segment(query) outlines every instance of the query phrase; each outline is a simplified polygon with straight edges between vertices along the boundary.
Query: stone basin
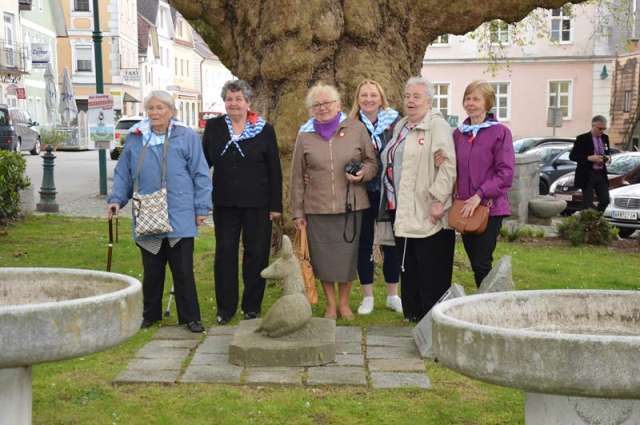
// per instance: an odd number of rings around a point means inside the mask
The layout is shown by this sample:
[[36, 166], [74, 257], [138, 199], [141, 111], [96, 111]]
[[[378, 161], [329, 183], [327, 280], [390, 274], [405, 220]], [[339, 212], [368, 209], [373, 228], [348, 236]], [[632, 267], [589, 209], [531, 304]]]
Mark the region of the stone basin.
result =
[[104, 350], [125, 341], [138, 331], [142, 318], [142, 295], [140, 281], [129, 276], [88, 270], [44, 268], [0, 268], [0, 381], [4, 382], [0, 390], [0, 424], [29, 424], [31, 420], [31, 364], [67, 359]]
[[[527, 391], [526, 424], [580, 424], [615, 423], [621, 425], [640, 423], [640, 402], [625, 400], [609, 419], [599, 417], [623, 399], [640, 399], [640, 291], [563, 290], [546, 290], [542, 291], [517, 291], [477, 295], [450, 300], [435, 306], [433, 312], [434, 351], [439, 362], [465, 375], [499, 385], [521, 389]], [[593, 413], [591, 421], [576, 413], [582, 419], [570, 420], [566, 407]], [[552, 417], [552, 411], [560, 412], [556, 423]], [[550, 393], [561, 397], [538, 397]], [[629, 423], [618, 419], [626, 417], [629, 412]]]

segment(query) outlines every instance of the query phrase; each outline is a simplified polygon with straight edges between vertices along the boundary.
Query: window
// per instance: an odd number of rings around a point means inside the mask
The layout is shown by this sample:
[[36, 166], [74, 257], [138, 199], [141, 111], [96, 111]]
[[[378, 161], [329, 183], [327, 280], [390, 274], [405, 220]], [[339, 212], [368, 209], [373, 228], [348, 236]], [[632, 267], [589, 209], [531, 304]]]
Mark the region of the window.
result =
[[182, 38], [183, 34], [182, 27], [182, 21], [180, 20], [178, 20], [177, 25], [177, 33], [178, 37]]
[[92, 61], [93, 63], [93, 48], [89, 45], [84, 46], [75, 46], [75, 72], [93, 72]]
[[509, 25], [505, 22], [501, 20], [494, 20], [489, 24], [490, 34], [490, 42], [493, 44], [509, 44]]
[[433, 109], [442, 113], [446, 118], [449, 114], [449, 88], [450, 84], [446, 83], [440, 83], [438, 84], [434, 84], [434, 94], [432, 104]]
[[187, 59], [185, 62], [186, 72], [186, 76], [189, 76], [189, 62]]
[[432, 45], [448, 45], [449, 43], [449, 36], [448, 34], [444, 34], [437, 37], [432, 43]]
[[624, 92], [623, 111], [624, 112], [630, 112], [631, 108], [631, 90], [627, 90]]
[[571, 118], [572, 82], [570, 81], [549, 81], [549, 101], [548, 106], [558, 108], [562, 111], [562, 115], [563, 119], [567, 119]]
[[195, 102], [192, 106], [191, 117], [191, 121], [193, 126], [194, 125], [195, 127], [196, 121], [197, 104]]
[[190, 124], [190, 103], [186, 103], [186, 111], [184, 119], [187, 126], [191, 125]]
[[15, 36], [14, 15], [9, 13], [4, 13], [3, 17], [4, 29], [4, 46], [5, 64], [10, 67], [16, 66], [16, 55]]
[[571, 42], [572, 38], [571, 11], [570, 7], [566, 6], [558, 9], [553, 9], [551, 13], [551, 28], [550, 35], [551, 41], [562, 43], [567, 43]]
[[183, 76], [184, 76], [184, 60], [182, 59], [180, 59], [180, 75]]
[[161, 30], [164, 29], [165, 24], [166, 20], [166, 9], [164, 8], [160, 8], [159, 19], [158, 26]]
[[90, 12], [90, 0], [74, 0], [74, 11], [77, 12]]
[[178, 73], [178, 59], [176, 58], [174, 58], [174, 74], [177, 75]]
[[493, 82], [491, 84], [494, 89], [496, 97], [496, 102], [492, 111], [497, 119], [501, 121], [508, 121], [510, 118], [510, 83], [506, 82]]

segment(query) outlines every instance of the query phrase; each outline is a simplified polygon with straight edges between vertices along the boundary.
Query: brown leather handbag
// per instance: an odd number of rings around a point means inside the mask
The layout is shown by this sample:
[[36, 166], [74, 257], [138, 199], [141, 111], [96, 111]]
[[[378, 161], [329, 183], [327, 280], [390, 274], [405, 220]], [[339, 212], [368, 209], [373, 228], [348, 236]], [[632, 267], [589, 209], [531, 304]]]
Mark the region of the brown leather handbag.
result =
[[310, 304], [315, 306], [318, 302], [318, 295], [316, 286], [315, 277], [310, 259], [306, 227], [302, 227], [301, 230], [297, 230], [294, 243], [295, 247], [295, 253], [299, 261], [303, 277], [305, 289], [305, 294]]
[[448, 212], [448, 225], [457, 231], [461, 234], [482, 234], [486, 229], [488, 223], [489, 213], [492, 203], [490, 199], [486, 206], [481, 204], [477, 206], [473, 213], [470, 217], [464, 218], [462, 216], [462, 209], [464, 205], [464, 201], [459, 199], [454, 199], [453, 204]]

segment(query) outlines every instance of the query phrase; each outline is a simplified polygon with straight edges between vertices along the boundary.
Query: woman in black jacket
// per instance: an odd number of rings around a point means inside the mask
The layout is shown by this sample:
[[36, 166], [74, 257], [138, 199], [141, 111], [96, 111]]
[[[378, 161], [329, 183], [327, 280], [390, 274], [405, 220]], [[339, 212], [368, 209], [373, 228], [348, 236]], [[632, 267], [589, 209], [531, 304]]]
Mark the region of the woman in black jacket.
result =
[[241, 307], [246, 320], [259, 317], [266, 281], [260, 277], [260, 271], [268, 265], [271, 236], [271, 221], [282, 215], [282, 175], [275, 131], [265, 119], [249, 109], [252, 93], [250, 86], [243, 79], [225, 82], [221, 93], [228, 114], [208, 120], [203, 137], [203, 148], [208, 165], [213, 168], [213, 197], [216, 246], [214, 269], [217, 310], [217, 324], [226, 324], [236, 313], [238, 302], [238, 253], [241, 232], [244, 250], [242, 263], [244, 288]]

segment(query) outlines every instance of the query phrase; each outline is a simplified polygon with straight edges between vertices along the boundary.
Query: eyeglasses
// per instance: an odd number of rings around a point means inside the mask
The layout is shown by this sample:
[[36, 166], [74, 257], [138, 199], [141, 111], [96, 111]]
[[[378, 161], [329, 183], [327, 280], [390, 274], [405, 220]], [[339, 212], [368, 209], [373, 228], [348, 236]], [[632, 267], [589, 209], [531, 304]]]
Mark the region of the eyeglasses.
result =
[[333, 101], [329, 101], [320, 103], [316, 103], [311, 105], [311, 109], [318, 110], [324, 107], [328, 107], [332, 104], [336, 102], [334, 99]]
[[606, 127], [601, 127], [595, 126], [594, 128], [598, 130], [603, 132], [604, 131], [608, 128]]

